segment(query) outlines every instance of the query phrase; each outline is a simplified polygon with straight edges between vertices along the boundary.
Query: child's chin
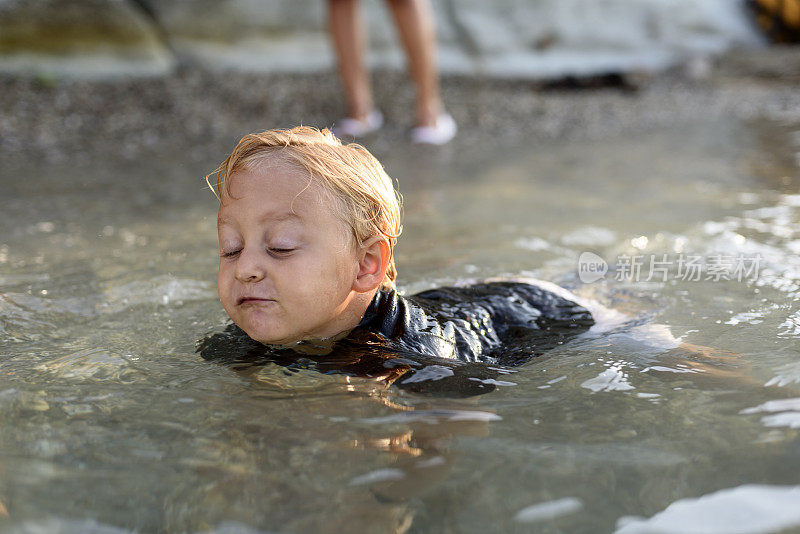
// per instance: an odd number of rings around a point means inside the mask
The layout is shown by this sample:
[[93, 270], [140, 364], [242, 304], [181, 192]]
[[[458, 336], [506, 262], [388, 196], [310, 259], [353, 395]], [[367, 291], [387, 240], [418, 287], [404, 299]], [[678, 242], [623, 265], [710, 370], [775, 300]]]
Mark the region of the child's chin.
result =
[[274, 335], [275, 333], [256, 330], [250, 331], [244, 329], [250, 338], [260, 343], [267, 345], [287, 345], [296, 343], [298, 341], [290, 337]]
[[270, 325], [261, 324], [257, 321], [247, 320], [252, 318], [246, 316], [242, 317], [241, 316], [234, 319], [234, 322], [253, 340], [263, 344], [281, 344], [277, 342], [284, 336]]

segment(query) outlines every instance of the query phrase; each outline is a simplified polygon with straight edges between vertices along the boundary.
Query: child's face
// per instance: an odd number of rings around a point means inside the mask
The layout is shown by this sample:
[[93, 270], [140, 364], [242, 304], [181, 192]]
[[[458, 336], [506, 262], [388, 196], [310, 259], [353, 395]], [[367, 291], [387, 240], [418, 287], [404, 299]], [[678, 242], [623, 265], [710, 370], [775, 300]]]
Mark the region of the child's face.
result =
[[314, 182], [308, 187], [308, 174], [282, 161], [267, 161], [253, 169], [236, 172], [230, 179], [230, 194], [223, 194], [218, 221], [219, 246], [221, 252], [218, 281], [218, 291], [222, 305], [233, 321], [255, 340], [270, 344], [286, 344], [304, 339], [331, 337], [347, 329], [343, 315], [353, 296], [353, 284], [359, 271], [355, 241], [346, 225], [334, 215], [330, 200], [326, 202], [320, 186]]

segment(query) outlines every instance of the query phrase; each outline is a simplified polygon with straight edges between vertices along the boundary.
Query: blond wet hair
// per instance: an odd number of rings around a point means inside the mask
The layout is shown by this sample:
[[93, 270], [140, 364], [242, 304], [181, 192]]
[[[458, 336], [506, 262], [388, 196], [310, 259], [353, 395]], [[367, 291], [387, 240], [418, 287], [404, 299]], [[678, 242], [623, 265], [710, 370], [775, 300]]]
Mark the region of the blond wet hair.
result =
[[[390, 250], [389, 264], [382, 284], [382, 288], [394, 288], [397, 274], [393, 254], [393, 249], [402, 231], [402, 200], [380, 162], [364, 147], [354, 143], [344, 144], [328, 130], [304, 126], [287, 129], [276, 129], [245, 135], [238, 143], [231, 154], [206, 179], [215, 195], [221, 201], [223, 193], [230, 194], [230, 178], [239, 170], [256, 168], [259, 164], [270, 158], [277, 158], [298, 166], [309, 173], [309, 185], [316, 180], [339, 205], [336, 214], [351, 228], [356, 245], [360, 246], [373, 236], [381, 236], [388, 242]], [[216, 174], [216, 188], [212, 186], [209, 177]]]

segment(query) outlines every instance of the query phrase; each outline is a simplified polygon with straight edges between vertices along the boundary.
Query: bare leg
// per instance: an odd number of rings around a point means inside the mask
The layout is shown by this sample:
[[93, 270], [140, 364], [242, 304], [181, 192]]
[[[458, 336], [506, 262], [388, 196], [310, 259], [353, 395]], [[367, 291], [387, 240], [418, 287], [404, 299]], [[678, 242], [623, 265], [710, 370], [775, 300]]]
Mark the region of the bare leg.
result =
[[368, 73], [365, 67], [364, 59], [366, 46], [366, 35], [364, 25], [359, 11], [358, 0], [329, 0], [329, 29], [338, 61], [340, 75], [345, 95], [348, 117], [364, 121], [374, 106]]
[[408, 60], [409, 74], [416, 87], [417, 100], [416, 109], [416, 126], [433, 126], [442, 109], [435, 58], [436, 50], [436, 42], [433, 15], [428, 0], [389, 0], [389, 4], [403, 46]]

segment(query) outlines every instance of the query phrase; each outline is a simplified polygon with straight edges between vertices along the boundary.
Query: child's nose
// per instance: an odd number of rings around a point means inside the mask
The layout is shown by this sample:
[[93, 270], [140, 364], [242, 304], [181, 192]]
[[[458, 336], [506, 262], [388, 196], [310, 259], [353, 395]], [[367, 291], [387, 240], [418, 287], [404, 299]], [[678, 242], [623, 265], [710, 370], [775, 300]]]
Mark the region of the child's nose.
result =
[[256, 251], [251, 248], [247, 248], [242, 250], [236, 264], [235, 277], [242, 282], [256, 282], [264, 278], [266, 274], [263, 261], [261, 261], [261, 255]]

